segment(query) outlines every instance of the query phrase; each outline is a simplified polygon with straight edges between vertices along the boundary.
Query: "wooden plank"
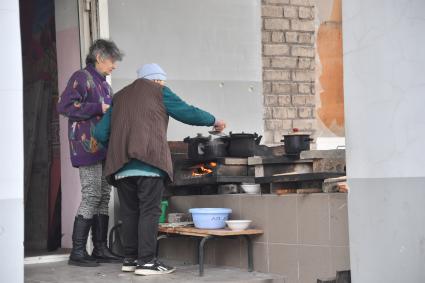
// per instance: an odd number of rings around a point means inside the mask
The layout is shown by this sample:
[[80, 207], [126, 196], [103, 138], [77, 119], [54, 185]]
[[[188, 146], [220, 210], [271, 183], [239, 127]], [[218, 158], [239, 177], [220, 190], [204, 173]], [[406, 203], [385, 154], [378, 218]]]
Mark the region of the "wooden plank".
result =
[[216, 161], [221, 161], [226, 165], [247, 165], [248, 163], [248, 159], [246, 158], [240, 158], [226, 157], [224, 158], [220, 158]]
[[208, 185], [212, 185], [230, 183], [255, 183], [255, 177], [253, 176], [222, 176], [208, 175], [210, 176], [205, 176], [193, 177], [186, 179], [177, 179], [175, 178], [174, 182], [169, 185], [171, 186], [193, 186]]
[[326, 179], [323, 181], [322, 188], [323, 192], [330, 193], [338, 192], [341, 185], [346, 184], [346, 176], [341, 176], [343, 177], [332, 178]]
[[281, 164], [275, 163], [277, 164], [272, 164], [254, 165], [255, 171], [255, 176], [256, 178], [269, 176], [281, 174], [291, 172], [293, 171], [297, 173], [309, 173], [313, 172], [313, 164], [311, 163], [279, 163]]
[[255, 177], [263, 177], [265, 176], [264, 171], [264, 166], [262, 165], [257, 165], [253, 166], [255, 167]]
[[258, 156], [254, 156], [252, 157], [248, 157], [248, 165], [261, 165], [262, 163], [262, 158]]
[[300, 154], [300, 158], [303, 159], [345, 159], [345, 149], [334, 149], [330, 150], [316, 150], [302, 151]]
[[219, 164], [215, 169], [215, 175], [218, 176], [247, 176], [248, 174], [247, 165], [231, 165]]
[[280, 195], [294, 194], [297, 193], [297, 189], [276, 189], [274, 192], [275, 194]]
[[337, 177], [345, 175], [344, 173], [328, 172], [301, 173], [291, 172], [289, 173], [279, 174], [279, 175], [263, 177], [255, 178], [255, 182], [258, 183], [268, 183], [272, 182], [273, 183], [294, 182], [309, 181], [322, 180], [330, 178]]
[[298, 189], [296, 190], [297, 194], [301, 194], [318, 193], [322, 193], [322, 189], [316, 188], [308, 188], [306, 189]]
[[241, 231], [236, 231], [225, 229], [200, 229], [192, 227], [159, 227], [159, 232], [172, 234], [176, 234], [194, 236], [204, 237], [212, 235], [215, 236], [228, 236], [251, 235], [256, 235], [263, 234], [263, 230], [253, 229], [249, 229]]
[[295, 159], [289, 158], [286, 156], [277, 156], [269, 157], [255, 156], [253, 157], [249, 157], [248, 160], [248, 165], [252, 165], [273, 164], [287, 164], [306, 163], [313, 163], [313, 159]]

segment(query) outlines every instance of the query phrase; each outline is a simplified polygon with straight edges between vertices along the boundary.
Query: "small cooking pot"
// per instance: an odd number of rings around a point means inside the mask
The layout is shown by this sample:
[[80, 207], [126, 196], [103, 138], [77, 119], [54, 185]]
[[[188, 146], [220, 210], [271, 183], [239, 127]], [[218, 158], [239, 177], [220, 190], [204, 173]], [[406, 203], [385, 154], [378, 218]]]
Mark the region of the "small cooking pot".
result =
[[313, 141], [309, 134], [304, 134], [296, 132], [293, 133], [285, 135], [283, 135], [284, 139], [280, 141], [284, 143], [285, 149], [286, 154], [298, 154], [302, 151], [311, 149], [310, 148], [310, 142]]
[[211, 140], [211, 136], [206, 137], [199, 133], [198, 133], [196, 137], [186, 137], [183, 141], [188, 144], [188, 158], [192, 160], [200, 160], [205, 159], [205, 144], [207, 143]]
[[261, 140], [262, 136], [260, 136], [256, 133], [252, 134], [248, 133], [235, 133], [229, 132], [229, 146], [228, 153], [229, 151], [229, 156], [234, 157], [247, 157], [254, 156], [256, 147], [258, 146]]

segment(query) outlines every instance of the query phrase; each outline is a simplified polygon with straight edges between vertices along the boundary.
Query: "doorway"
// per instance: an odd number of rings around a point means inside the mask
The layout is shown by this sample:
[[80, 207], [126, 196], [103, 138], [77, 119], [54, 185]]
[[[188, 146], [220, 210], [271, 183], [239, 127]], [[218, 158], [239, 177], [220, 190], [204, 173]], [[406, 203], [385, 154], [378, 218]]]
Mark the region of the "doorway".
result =
[[[26, 256], [46, 254], [57, 250], [61, 247], [64, 234], [63, 225], [63, 208], [68, 209], [62, 202], [63, 185], [61, 173], [61, 148], [59, 115], [56, 111], [56, 105], [59, 93], [64, 89], [60, 75], [61, 60], [65, 60], [65, 64], [73, 66], [72, 62], [73, 58], [57, 58], [63, 55], [57, 43], [57, 23], [63, 21], [61, 17], [72, 18], [79, 33], [75, 46], [71, 47], [73, 53], [78, 54], [79, 64], [73, 68], [72, 72], [84, 66], [84, 59], [92, 42], [99, 37], [98, 12], [99, 0], [79, 0], [73, 9], [64, 8], [60, 10], [66, 1], [58, 0], [20, 0], [20, 14], [22, 49], [23, 74], [24, 128], [24, 196], [25, 218], [25, 234], [24, 243]], [[78, 202], [79, 195], [74, 193], [71, 200], [67, 195], [67, 202]], [[73, 192], [80, 190], [74, 186], [78, 182], [74, 179], [73, 186]], [[60, 14], [56, 20], [57, 10], [59, 5]], [[64, 147], [68, 147], [67, 143], [62, 145], [62, 153]], [[65, 229], [72, 231], [72, 226]], [[69, 244], [64, 246], [69, 249]]]
[[59, 121], [55, 106], [58, 96], [54, 2], [53, 0], [44, 0], [40, 1], [30, 0], [20, 0], [20, 15], [22, 50], [24, 119], [24, 194], [25, 226], [24, 243], [26, 255], [36, 253], [55, 250], [60, 247], [61, 231], [61, 202]]

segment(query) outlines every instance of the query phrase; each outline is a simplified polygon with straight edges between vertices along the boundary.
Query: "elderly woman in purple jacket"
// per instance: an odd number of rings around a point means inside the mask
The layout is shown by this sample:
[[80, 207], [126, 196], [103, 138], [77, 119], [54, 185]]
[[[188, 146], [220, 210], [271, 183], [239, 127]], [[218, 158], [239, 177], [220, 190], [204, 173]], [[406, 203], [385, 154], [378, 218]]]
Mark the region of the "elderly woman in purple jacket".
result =
[[[97, 266], [99, 262], [113, 262], [121, 260], [109, 252], [106, 245], [108, 226], [108, 206], [111, 188], [106, 182], [102, 173], [103, 163], [106, 156], [106, 149], [93, 138], [92, 134], [96, 125], [111, 104], [112, 98], [112, 90], [105, 77], [111, 74], [116, 67], [116, 62], [121, 60], [123, 55], [114, 42], [102, 39], [98, 39], [93, 43], [86, 58], [86, 68], [76, 71], [69, 80], [65, 90], [60, 96], [57, 107], [59, 113], [69, 118], [68, 129], [71, 162], [73, 166], [79, 168], [79, 172], [82, 191], [82, 199], [75, 218], [72, 237], [73, 245], [68, 264], [82, 266]], [[90, 227], [92, 231], [92, 238], [94, 247], [91, 257], [86, 250], [86, 245]]]

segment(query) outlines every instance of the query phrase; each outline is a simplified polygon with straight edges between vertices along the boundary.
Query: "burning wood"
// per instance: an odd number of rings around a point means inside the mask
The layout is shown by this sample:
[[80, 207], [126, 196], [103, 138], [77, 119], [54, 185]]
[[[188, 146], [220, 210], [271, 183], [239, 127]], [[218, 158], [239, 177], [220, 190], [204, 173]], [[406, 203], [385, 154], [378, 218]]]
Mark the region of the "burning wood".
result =
[[201, 176], [213, 173], [213, 168], [217, 166], [217, 163], [215, 162], [211, 162], [207, 164], [201, 164], [197, 165], [197, 166], [192, 172], [192, 176]]

